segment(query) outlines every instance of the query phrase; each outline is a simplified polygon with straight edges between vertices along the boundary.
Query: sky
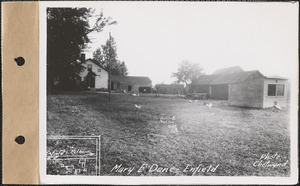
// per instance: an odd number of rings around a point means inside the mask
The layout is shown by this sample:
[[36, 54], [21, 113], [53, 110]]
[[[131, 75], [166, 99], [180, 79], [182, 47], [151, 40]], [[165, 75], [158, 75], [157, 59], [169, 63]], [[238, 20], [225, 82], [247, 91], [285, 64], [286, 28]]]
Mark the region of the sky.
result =
[[109, 38], [109, 31], [116, 40], [118, 59], [125, 62], [131, 76], [147, 76], [151, 79], [153, 84], [160, 83], [171, 83], [176, 80], [170, 75], [177, 70], [180, 63], [185, 60], [195, 63], [199, 63], [206, 73], [210, 74], [218, 69], [234, 66], [239, 66], [245, 70], [258, 70], [267, 77], [275, 75], [297, 79], [298, 69], [298, 5], [291, 3], [266, 3], [226, 2], [222, 3], [210, 2], [94, 2], [84, 4], [88, 7], [92, 7], [97, 12], [103, 11], [105, 17], [110, 17], [119, 24], [107, 27], [100, 33], [93, 33], [89, 35], [92, 40], [86, 53], [87, 58], [92, 58], [92, 53]]

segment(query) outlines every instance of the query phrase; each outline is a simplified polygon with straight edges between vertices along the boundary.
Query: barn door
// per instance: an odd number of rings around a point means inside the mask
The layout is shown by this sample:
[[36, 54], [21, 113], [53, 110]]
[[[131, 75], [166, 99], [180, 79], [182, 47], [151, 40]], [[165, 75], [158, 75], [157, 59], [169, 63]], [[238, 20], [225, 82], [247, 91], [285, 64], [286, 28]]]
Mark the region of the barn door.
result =
[[132, 85], [128, 85], [128, 91], [132, 91]]
[[212, 85], [211, 88], [211, 94], [210, 98], [212, 99], [223, 100], [228, 100], [228, 85], [226, 84], [224, 85]]

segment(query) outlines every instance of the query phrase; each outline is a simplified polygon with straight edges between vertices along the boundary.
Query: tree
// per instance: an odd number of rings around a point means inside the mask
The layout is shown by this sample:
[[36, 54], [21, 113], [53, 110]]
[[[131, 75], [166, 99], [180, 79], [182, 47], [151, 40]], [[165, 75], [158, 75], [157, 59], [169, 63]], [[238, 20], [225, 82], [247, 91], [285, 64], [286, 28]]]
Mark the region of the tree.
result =
[[179, 66], [177, 72], [173, 73], [172, 76], [176, 78], [178, 83], [183, 83], [189, 88], [191, 88], [191, 84], [193, 80], [197, 79], [202, 75], [204, 74], [203, 68], [197, 63], [192, 63], [188, 61], [183, 61]]
[[89, 18], [93, 16], [94, 11], [92, 9], [82, 8], [48, 8], [47, 11], [47, 89], [53, 89], [55, 83], [63, 89], [69, 89], [74, 88], [78, 74], [82, 71], [82, 66], [80, 62], [80, 54], [90, 41], [88, 34], [94, 31], [101, 32], [106, 25], [116, 24], [116, 22], [111, 20], [111, 18], [105, 18], [102, 13], [96, 16], [96, 21], [94, 26], [90, 28], [89, 22]]
[[123, 75], [128, 75], [128, 70], [126, 66], [124, 61], [123, 61], [119, 63], [120, 74]]
[[107, 70], [109, 70], [110, 64], [111, 62], [111, 74], [116, 75], [126, 75], [128, 74], [128, 70], [124, 61], [122, 62], [118, 60], [117, 52], [116, 47], [116, 43], [113, 37], [109, 37], [111, 38], [106, 41], [105, 45], [102, 45], [101, 48], [96, 49], [93, 53], [93, 59], [97, 61]]
[[97, 48], [93, 53], [93, 59], [97, 61], [98, 61], [103, 67], [105, 63], [104, 59], [104, 55], [102, 53], [101, 48]]

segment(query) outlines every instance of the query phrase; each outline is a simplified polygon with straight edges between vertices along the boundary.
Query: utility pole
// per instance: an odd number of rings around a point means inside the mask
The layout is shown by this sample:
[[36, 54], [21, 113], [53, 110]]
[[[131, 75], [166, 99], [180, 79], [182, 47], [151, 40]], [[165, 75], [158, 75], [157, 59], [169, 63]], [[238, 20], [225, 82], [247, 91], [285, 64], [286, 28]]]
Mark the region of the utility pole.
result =
[[111, 34], [109, 31], [109, 102], [111, 99]]

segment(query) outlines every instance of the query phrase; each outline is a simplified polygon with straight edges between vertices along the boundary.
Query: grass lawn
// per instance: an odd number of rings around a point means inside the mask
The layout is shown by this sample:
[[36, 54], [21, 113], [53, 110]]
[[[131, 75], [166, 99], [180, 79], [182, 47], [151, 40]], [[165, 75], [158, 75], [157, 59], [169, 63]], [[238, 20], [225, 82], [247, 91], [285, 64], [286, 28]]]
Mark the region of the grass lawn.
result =
[[[64, 92], [66, 93], [50, 94], [47, 98], [47, 136], [62, 136], [71, 135], [82, 136], [101, 135], [101, 175], [127, 175], [127, 172], [121, 173], [111, 171], [116, 164], [121, 164], [126, 167], [135, 167], [136, 171], [144, 162], [150, 165], [156, 164], [162, 167], [175, 167], [181, 171], [163, 173], [144, 171], [140, 173], [134, 171], [129, 175], [192, 175], [192, 172], [182, 172], [187, 166], [196, 167], [200, 164], [204, 167], [219, 165], [214, 172], [199, 172], [194, 175], [233, 176], [290, 176], [290, 163], [282, 167], [256, 167], [252, 165], [264, 154], [270, 153], [270, 155], [277, 153], [281, 158], [269, 160], [273, 163], [282, 163], [290, 159], [289, 110], [275, 112], [270, 109], [262, 110], [227, 106], [226, 101], [209, 100], [213, 105], [211, 109], [203, 105], [204, 101], [190, 103], [187, 99], [149, 96], [143, 95], [136, 97], [126, 94], [113, 94], [110, 103], [107, 94], [87, 92]], [[176, 117], [175, 123], [179, 133], [172, 133], [167, 126], [159, 121], [161, 117], [172, 117]], [[136, 109], [135, 104], [142, 105], [141, 109]], [[147, 134], [157, 134], [151, 136]]]

